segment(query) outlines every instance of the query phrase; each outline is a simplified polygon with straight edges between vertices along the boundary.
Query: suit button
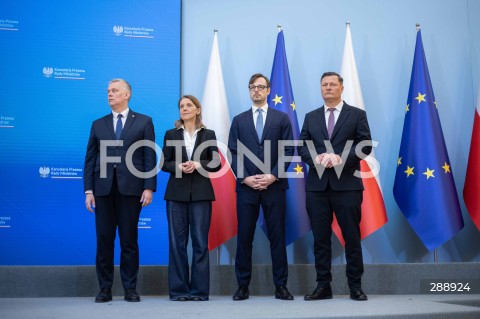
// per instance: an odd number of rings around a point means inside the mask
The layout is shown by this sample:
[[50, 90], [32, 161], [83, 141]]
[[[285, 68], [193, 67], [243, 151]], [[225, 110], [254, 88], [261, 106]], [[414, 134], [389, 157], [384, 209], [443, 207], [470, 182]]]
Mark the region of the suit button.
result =
[[263, 145], [260, 145], [260, 149], [263, 149]]

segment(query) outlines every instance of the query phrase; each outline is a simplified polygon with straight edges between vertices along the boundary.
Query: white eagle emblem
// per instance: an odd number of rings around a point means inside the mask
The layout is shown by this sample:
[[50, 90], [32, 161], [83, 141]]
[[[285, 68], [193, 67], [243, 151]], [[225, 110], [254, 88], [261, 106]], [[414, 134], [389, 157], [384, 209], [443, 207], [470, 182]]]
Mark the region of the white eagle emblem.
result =
[[45, 178], [47, 178], [49, 176], [50, 172], [50, 168], [48, 167], [40, 167], [39, 169], [40, 177]]
[[123, 27], [121, 26], [114, 26], [113, 29], [114, 33], [118, 36], [122, 35], [120, 34], [123, 33]]
[[44, 67], [43, 70], [43, 75], [48, 78], [52, 76], [53, 72], [53, 68], [51, 67]]

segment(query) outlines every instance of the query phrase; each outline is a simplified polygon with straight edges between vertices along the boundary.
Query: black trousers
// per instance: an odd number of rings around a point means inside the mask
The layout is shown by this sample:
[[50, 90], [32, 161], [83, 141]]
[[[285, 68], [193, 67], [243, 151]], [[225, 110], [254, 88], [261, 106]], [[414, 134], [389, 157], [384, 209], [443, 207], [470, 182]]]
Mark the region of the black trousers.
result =
[[97, 276], [99, 281], [100, 289], [111, 289], [113, 283], [114, 273], [114, 246], [117, 229], [119, 234], [121, 251], [120, 264], [120, 271], [122, 282], [124, 289], [135, 289], [136, 285], [139, 266], [138, 231], [138, 222], [141, 209], [140, 196], [126, 196], [119, 193], [117, 182], [115, 174], [111, 191], [108, 196], [101, 196], [95, 197], [96, 208], [95, 213], [97, 243], [96, 264], [96, 268]]
[[273, 278], [275, 286], [286, 285], [288, 276], [288, 262], [286, 253], [285, 238], [285, 218], [286, 202], [284, 190], [269, 189], [261, 191], [257, 191], [245, 186], [245, 190], [237, 192], [237, 216], [238, 224], [237, 247], [235, 264], [235, 268], [237, 280], [239, 286], [249, 286], [252, 272], [252, 245], [260, 208], [261, 205], [266, 222], [272, 262]]
[[306, 197], [307, 210], [311, 223], [314, 240], [314, 253], [318, 287], [325, 287], [329, 286], [332, 280], [331, 269], [331, 260], [332, 256], [331, 247], [331, 239], [332, 231], [331, 226], [334, 212], [336, 217], [345, 241], [345, 249], [347, 265], [346, 268], [346, 273], [348, 280], [348, 284], [351, 290], [361, 289], [361, 277], [364, 271], [360, 232], [361, 209], [361, 205], [363, 198], [363, 191], [334, 191], [329, 188], [321, 192], [307, 192]]

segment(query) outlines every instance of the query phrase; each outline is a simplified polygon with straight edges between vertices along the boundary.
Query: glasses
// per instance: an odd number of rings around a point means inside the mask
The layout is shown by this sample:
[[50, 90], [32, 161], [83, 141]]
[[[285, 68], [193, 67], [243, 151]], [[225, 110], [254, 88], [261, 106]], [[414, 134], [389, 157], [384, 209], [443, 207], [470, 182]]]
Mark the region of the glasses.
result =
[[264, 89], [268, 87], [264, 85], [260, 85], [254, 86], [256, 85], [250, 85], [249, 88], [250, 91], [255, 91], [257, 89], [259, 91], [261, 91], [266, 90]]

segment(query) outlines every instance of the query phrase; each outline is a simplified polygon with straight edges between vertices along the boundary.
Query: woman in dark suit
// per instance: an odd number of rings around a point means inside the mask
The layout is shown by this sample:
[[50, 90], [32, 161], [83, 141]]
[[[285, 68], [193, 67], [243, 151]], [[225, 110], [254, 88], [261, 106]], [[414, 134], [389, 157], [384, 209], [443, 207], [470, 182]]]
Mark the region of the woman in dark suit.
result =
[[[178, 104], [181, 118], [175, 122], [175, 128], [169, 130], [165, 133], [163, 150], [164, 160], [162, 170], [170, 174], [164, 198], [166, 200], [169, 231], [169, 284], [170, 300], [177, 301], [206, 301], [209, 297], [209, 265], [208, 236], [211, 218], [212, 203], [215, 199], [213, 188], [207, 173], [220, 170], [220, 160], [216, 143], [215, 131], [206, 129], [202, 122], [202, 107], [198, 99], [190, 94], [180, 97]], [[193, 253], [190, 278], [187, 249], [189, 233], [192, 239]]]

